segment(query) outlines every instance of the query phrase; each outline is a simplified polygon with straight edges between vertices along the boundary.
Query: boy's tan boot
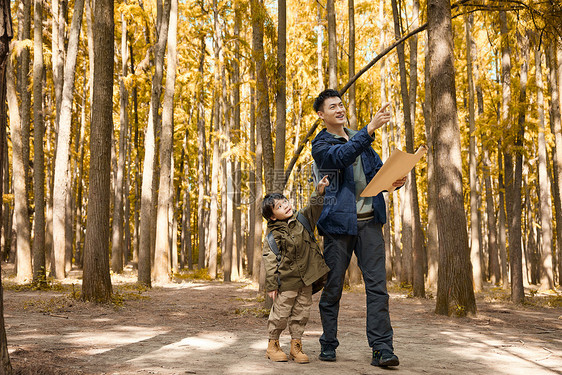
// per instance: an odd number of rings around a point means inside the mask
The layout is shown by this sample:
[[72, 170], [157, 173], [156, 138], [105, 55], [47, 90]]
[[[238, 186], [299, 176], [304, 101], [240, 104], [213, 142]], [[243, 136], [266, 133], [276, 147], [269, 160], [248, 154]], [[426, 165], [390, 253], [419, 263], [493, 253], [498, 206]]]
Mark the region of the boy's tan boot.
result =
[[269, 339], [268, 346], [266, 353], [266, 357], [270, 359], [275, 362], [284, 362], [288, 361], [286, 354], [282, 351], [280, 347], [279, 340], [271, 339]]
[[291, 339], [290, 359], [295, 361], [297, 363], [309, 363], [309, 358], [302, 350], [302, 341], [299, 339]]

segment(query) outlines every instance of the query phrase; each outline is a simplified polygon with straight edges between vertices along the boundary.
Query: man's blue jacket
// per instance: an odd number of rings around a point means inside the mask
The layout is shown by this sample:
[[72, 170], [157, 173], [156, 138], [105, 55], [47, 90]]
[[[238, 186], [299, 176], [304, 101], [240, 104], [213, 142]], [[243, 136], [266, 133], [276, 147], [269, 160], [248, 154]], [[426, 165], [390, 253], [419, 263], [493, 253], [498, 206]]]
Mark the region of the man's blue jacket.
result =
[[[312, 154], [321, 175], [328, 175], [331, 183], [326, 189], [323, 209], [317, 223], [317, 227], [321, 235], [330, 234], [338, 234], [357, 235], [357, 220], [355, 186], [353, 171], [353, 163], [360, 154], [367, 183], [374, 177], [383, 164], [379, 156], [371, 146], [373, 139], [367, 132], [366, 126], [347, 141], [335, 137], [324, 129], [312, 140]], [[386, 221], [386, 209], [383, 194], [379, 194], [373, 198], [374, 221], [383, 225]]]

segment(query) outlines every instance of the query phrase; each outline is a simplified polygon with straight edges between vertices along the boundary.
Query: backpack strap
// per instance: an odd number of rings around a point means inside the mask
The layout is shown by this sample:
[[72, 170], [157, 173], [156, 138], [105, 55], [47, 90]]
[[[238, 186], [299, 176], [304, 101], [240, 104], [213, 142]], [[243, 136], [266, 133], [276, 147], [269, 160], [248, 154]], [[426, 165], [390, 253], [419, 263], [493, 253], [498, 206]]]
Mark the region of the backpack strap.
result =
[[315, 236], [311, 226], [306, 217], [299, 211], [297, 215], [297, 219], [305, 228], [314, 241], [316, 242]]
[[279, 268], [281, 260], [281, 255], [279, 249], [275, 240], [272, 232], [271, 232], [267, 234], [266, 239], [272, 251], [276, 256], [277, 263], [277, 267], [275, 273], [277, 277], [277, 282], [279, 288], [281, 285], [280, 275], [279, 272]]

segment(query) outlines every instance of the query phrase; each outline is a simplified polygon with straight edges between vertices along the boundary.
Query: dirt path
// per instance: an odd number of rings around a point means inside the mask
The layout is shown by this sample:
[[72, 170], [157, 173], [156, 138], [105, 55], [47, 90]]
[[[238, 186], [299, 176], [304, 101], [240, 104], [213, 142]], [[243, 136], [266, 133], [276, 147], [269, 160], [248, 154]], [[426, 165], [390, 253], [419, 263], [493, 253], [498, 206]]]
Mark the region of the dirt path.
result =
[[[321, 326], [317, 306], [319, 296], [315, 294], [312, 315], [302, 342], [311, 359], [311, 364], [271, 363], [264, 356], [267, 343], [266, 324], [255, 287], [248, 283], [183, 282], [156, 287], [140, 294], [124, 288], [125, 302], [122, 308], [104, 307], [78, 302], [68, 297], [69, 292], [49, 292], [5, 290], [4, 295], [8, 342], [14, 368], [18, 374], [315, 374], [331, 375], [400, 373], [408, 374], [562, 374], [562, 308], [528, 307], [515, 309], [509, 304], [480, 302], [477, 318], [446, 318], [433, 314], [434, 301], [412, 299], [392, 292], [391, 317], [395, 333], [395, 350], [402, 364], [395, 370], [386, 370], [370, 366], [370, 354], [365, 335], [365, 299], [363, 290], [345, 291], [341, 304], [338, 359], [334, 364], [318, 361]], [[281, 337], [282, 347], [288, 352], [290, 337], [285, 335]]]

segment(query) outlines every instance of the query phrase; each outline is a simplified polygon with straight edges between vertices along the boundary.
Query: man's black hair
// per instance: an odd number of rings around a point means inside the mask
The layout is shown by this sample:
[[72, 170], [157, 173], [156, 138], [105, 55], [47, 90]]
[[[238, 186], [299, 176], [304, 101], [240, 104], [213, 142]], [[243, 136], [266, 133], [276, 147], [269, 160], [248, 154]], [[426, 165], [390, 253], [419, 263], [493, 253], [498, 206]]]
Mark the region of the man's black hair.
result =
[[316, 112], [320, 111], [325, 100], [332, 97], [337, 97], [341, 99], [342, 99], [341, 95], [340, 94], [337, 90], [331, 89], [327, 89], [323, 91], [322, 91], [315, 100], [313, 104], [314, 111]]
[[270, 193], [272, 194], [267, 194], [264, 198], [262, 202], [262, 216], [267, 220], [271, 219], [273, 215], [273, 210], [275, 203], [276, 200], [283, 200], [287, 199], [283, 194], [279, 193]]

